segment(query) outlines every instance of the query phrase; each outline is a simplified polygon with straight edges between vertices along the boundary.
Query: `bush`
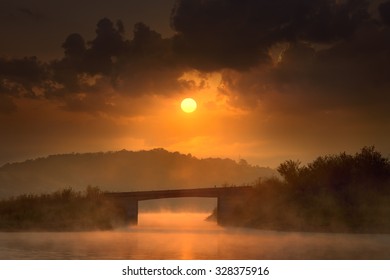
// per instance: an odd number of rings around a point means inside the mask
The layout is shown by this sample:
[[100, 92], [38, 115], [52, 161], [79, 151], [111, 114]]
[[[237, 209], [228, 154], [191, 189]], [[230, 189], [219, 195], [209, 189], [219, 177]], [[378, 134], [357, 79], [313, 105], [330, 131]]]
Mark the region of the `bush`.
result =
[[278, 167], [278, 171], [284, 180], [273, 178], [259, 181], [255, 183], [255, 195], [247, 205], [246, 214], [241, 217], [246, 220], [251, 217], [248, 225], [271, 229], [315, 231], [360, 232], [390, 232], [390, 181], [390, 160], [384, 157], [372, 147], [363, 147], [360, 152], [353, 155], [348, 155], [344, 153], [319, 157], [312, 162], [303, 167], [299, 161], [287, 160]]
[[96, 187], [88, 186], [85, 192], [76, 192], [70, 188], [55, 192], [51, 194], [33, 195], [23, 195], [5, 200], [0, 201], [0, 229], [5, 230], [102, 230], [111, 229], [116, 226], [125, 224], [126, 218], [123, 210], [110, 201], [105, 199], [100, 189]]

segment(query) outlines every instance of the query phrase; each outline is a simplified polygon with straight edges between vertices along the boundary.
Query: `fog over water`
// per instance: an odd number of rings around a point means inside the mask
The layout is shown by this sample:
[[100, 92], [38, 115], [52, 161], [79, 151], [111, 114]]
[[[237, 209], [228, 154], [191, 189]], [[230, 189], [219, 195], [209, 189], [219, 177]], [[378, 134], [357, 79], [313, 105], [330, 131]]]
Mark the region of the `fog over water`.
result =
[[390, 234], [337, 234], [313, 233], [283, 232], [236, 228], [223, 228], [212, 222], [203, 221], [209, 213], [168, 213], [139, 213], [139, 226], [122, 228], [114, 231], [78, 232], [34, 232], [0, 233], [0, 259], [390, 259]]

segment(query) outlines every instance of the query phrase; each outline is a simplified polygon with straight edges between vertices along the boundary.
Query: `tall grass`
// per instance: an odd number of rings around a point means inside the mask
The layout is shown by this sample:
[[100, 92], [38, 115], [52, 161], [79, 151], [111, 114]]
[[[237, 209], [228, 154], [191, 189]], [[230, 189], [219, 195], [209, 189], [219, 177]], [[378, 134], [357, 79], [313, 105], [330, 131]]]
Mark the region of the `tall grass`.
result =
[[6, 231], [21, 230], [43, 230], [53, 231], [72, 230], [76, 231], [81, 230], [107, 230], [124, 224], [126, 219], [123, 210], [110, 201], [104, 198], [103, 194], [99, 188], [88, 186], [84, 192], [77, 192], [70, 188], [64, 189], [53, 193], [36, 195], [34, 194], [22, 195], [0, 201], [0, 230]]

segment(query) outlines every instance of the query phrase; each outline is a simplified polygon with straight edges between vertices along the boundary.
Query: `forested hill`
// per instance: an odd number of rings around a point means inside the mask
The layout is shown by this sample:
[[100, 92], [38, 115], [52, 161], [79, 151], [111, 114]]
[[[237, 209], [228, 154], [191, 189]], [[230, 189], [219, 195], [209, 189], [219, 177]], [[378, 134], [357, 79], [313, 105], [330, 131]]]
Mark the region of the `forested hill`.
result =
[[9, 163], [0, 167], [0, 197], [7, 197], [24, 193], [45, 193], [70, 187], [76, 190], [83, 190], [87, 185], [98, 186], [103, 190], [112, 191], [125, 191], [155, 189], [164, 189], [219, 186], [225, 184], [240, 184], [251, 183], [260, 177], [268, 177], [276, 174], [273, 169], [249, 165], [242, 159], [239, 163], [230, 159], [213, 158], [199, 159], [190, 155], [186, 155], [175, 152], [169, 152], [163, 149], [155, 149], [148, 151], [126, 151], [90, 153], [79, 154], [77, 153], [69, 154], [53, 155], [17, 163]]

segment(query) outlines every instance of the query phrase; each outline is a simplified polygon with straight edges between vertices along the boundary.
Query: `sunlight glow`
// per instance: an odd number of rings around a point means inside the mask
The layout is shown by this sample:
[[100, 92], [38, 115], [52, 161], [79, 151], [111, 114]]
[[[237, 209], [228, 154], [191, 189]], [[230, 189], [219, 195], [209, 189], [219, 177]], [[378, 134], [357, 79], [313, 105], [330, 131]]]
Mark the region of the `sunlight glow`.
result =
[[197, 104], [195, 100], [191, 98], [186, 98], [182, 100], [181, 104], [181, 108], [184, 112], [189, 113], [190, 113], [194, 112], [197, 108]]

